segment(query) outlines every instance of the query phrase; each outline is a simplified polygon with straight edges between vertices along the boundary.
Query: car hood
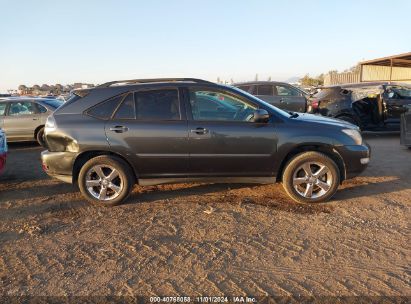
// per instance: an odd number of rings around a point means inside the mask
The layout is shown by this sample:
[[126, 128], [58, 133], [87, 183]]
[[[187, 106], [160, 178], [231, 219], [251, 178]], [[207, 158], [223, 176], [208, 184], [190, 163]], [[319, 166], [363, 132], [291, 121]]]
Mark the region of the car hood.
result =
[[292, 118], [296, 120], [311, 123], [321, 124], [323, 125], [334, 126], [342, 128], [354, 129], [358, 129], [358, 127], [348, 122], [338, 119], [334, 118], [330, 118], [318, 115], [311, 114], [305, 113], [299, 113], [298, 112], [299, 116], [295, 118]]

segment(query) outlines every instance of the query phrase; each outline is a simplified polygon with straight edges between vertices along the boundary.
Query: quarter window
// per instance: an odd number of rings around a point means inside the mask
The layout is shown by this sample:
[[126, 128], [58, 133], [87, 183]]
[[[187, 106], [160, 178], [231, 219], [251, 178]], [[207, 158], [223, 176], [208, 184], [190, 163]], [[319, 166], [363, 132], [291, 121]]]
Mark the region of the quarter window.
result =
[[181, 120], [179, 102], [179, 97], [177, 89], [165, 89], [163, 90], [159, 90], [136, 92], [135, 95], [136, 118], [139, 120]]
[[93, 107], [86, 112], [87, 114], [96, 118], [103, 119], [110, 119], [113, 114], [113, 113], [118, 106], [122, 99], [123, 99], [124, 95], [120, 95], [115, 97], [114, 97], [107, 100]]
[[190, 102], [193, 119], [199, 121], [252, 121], [253, 114], [256, 107], [248, 102], [240, 98], [227, 93], [211, 91], [195, 90], [191, 89], [190, 92]]
[[114, 117], [116, 119], [135, 119], [136, 117], [135, 108], [135, 104], [133, 96], [133, 94], [128, 94], [127, 96], [122, 103], [116, 113]]
[[9, 115], [12, 116], [28, 115], [35, 114], [36, 111], [32, 102], [13, 102], [10, 104]]

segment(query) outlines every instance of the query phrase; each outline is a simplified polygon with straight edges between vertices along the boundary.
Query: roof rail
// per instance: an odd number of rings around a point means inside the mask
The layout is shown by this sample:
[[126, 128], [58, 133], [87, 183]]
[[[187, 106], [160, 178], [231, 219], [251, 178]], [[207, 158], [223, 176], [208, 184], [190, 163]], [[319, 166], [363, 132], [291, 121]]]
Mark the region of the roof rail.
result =
[[123, 80], [107, 82], [100, 85], [98, 87], [102, 88], [106, 88], [112, 86], [112, 85], [121, 83], [128, 84], [148, 83], [155, 82], [169, 82], [188, 81], [198, 83], [209, 83], [207, 84], [213, 83], [208, 81], [195, 78], [156, 78], [152, 79], [139, 79]]

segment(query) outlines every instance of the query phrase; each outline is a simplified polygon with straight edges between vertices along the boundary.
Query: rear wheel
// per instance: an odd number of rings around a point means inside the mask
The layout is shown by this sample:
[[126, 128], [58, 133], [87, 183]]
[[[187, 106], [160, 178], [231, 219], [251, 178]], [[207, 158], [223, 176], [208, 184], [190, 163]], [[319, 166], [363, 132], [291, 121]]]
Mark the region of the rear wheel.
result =
[[327, 201], [334, 195], [337, 190], [340, 183], [340, 173], [338, 167], [334, 161], [324, 154], [317, 152], [304, 152], [291, 159], [286, 165], [283, 176], [283, 186], [288, 195], [294, 200], [301, 203], [314, 203]]
[[36, 139], [39, 145], [40, 145], [44, 147], [45, 147], [44, 129], [44, 128], [43, 126], [41, 129], [39, 129], [36, 135]]
[[113, 156], [98, 156], [86, 162], [81, 169], [78, 178], [78, 183], [80, 190], [87, 200], [100, 205], [111, 206], [117, 205], [124, 201], [130, 193], [135, 182], [134, 174], [128, 164], [120, 158]]

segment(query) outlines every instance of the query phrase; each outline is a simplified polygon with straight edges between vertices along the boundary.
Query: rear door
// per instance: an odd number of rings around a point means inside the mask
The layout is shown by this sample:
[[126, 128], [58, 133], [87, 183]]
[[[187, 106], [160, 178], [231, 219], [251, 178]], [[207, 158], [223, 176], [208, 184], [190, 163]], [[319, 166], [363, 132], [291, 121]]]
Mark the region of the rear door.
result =
[[282, 108], [285, 109], [292, 111], [299, 112], [305, 112], [306, 110], [306, 99], [303, 94], [303, 93], [296, 89], [288, 85], [282, 85], [278, 84], [277, 83], [276, 88], [277, 97]]
[[261, 84], [259, 85], [255, 85], [255, 89], [254, 95], [255, 95], [262, 100], [266, 101], [267, 102], [280, 108], [282, 107], [280, 100], [277, 95], [275, 91], [275, 86], [271, 84]]
[[188, 130], [184, 107], [181, 102], [181, 92], [176, 86], [158, 89], [143, 90], [128, 93], [123, 99], [111, 119], [106, 122], [105, 130], [111, 148], [128, 157], [133, 164], [139, 176], [143, 178], [178, 177], [184, 177], [188, 172]]
[[41, 117], [36, 106], [33, 102], [29, 101], [13, 101], [9, 102], [9, 106], [5, 117], [4, 118], [4, 129], [8, 137], [8, 138], [21, 139], [30, 139], [34, 138], [34, 134], [35, 130], [39, 123]]

